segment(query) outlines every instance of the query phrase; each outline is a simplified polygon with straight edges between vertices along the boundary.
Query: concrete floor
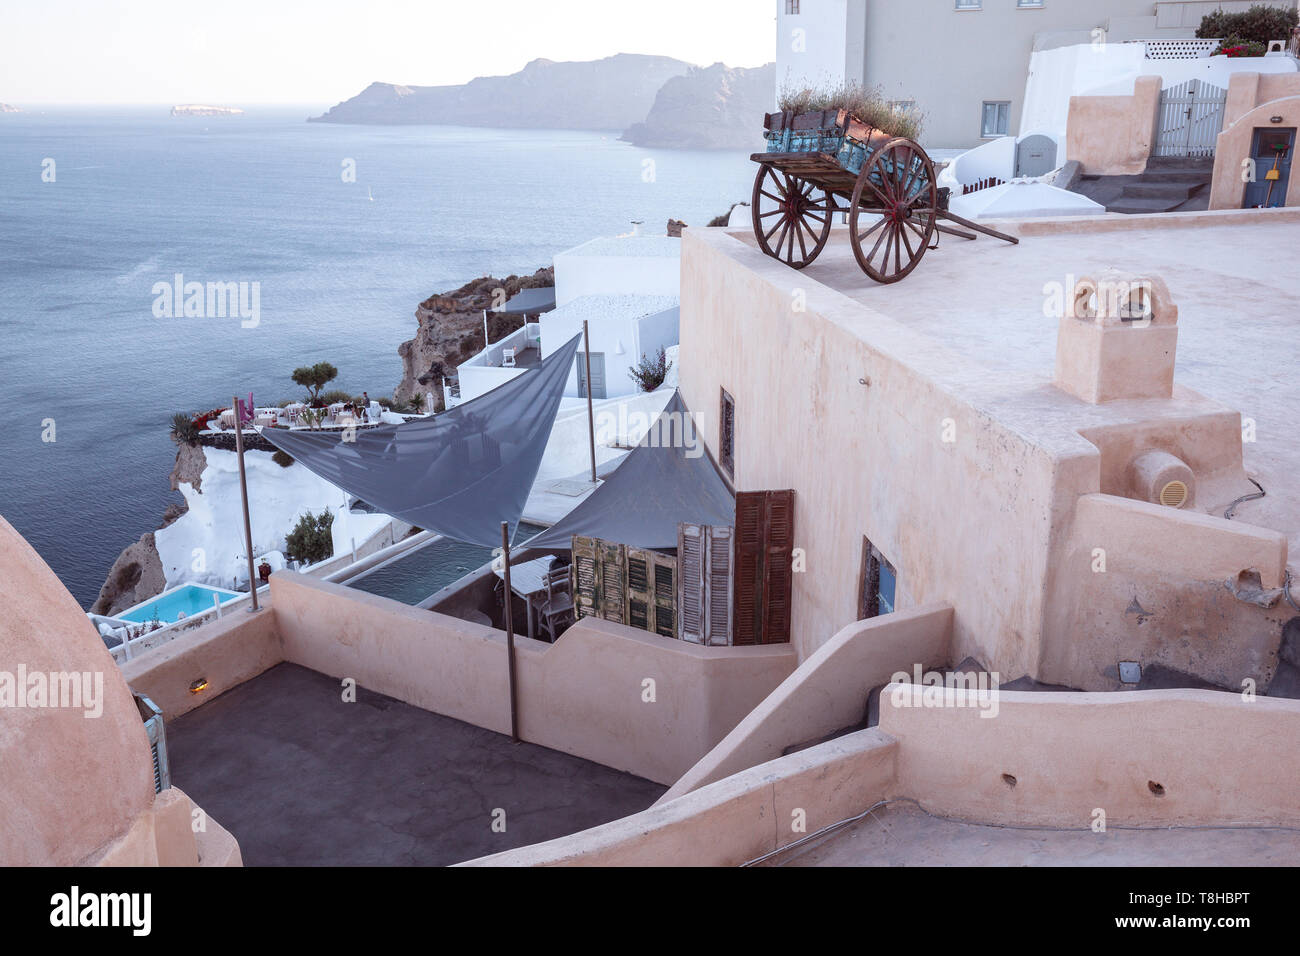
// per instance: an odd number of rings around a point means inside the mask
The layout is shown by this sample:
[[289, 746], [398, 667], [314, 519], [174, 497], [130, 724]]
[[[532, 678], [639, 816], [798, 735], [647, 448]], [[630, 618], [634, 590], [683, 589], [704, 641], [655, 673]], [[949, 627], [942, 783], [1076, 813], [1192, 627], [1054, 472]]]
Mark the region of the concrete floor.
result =
[[[225, 693], [166, 726], [173, 782], [238, 839], [245, 865], [445, 865], [562, 836], [646, 809], [666, 790], [663, 786], [530, 743], [512, 744], [509, 738], [359, 688], [356, 703], [342, 703], [339, 681], [287, 662]], [[505, 809], [505, 833], [492, 832], [494, 809]]]
[[764, 865], [786, 866], [1295, 866], [1300, 859], [1300, 831], [1275, 829], [1172, 829], [1132, 830], [1112, 829], [1103, 834], [1084, 830], [1022, 830], [967, 824], [930, 816], [911, 803], [901, 802], [882, 808], [857, 823], [766, 861]]

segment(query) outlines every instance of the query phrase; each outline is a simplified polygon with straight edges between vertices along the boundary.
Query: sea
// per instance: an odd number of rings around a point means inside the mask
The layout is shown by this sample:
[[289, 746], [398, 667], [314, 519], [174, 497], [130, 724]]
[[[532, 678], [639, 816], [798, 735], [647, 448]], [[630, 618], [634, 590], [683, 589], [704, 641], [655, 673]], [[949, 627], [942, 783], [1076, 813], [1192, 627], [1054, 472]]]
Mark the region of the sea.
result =
[[[172, 117], [168, 106], [103, 109], [65, 107], [0, 116], [0, 514], [29, 541], [85, 609], [90, 607], [119, 551], [159, 525], [167, 504], [184, 500], [168, 486], [176, 449], [167, 436], [172, 413], [227, 406], [235, 393], [269, 405], [303, 393], [290, 378], [294, 367], [328, 360], [341, 371], [330, 387], [390, 396], [403, 374], [397, 346], [414, 335], [417, 303], [482, 275], [526, 274], [550, 264], [554, 254], [592, 238], [627, 233], [638, 219], [647, 233], [662, 234], [669, 217], [700, 225], [748, 197], [754, 171], [746, 153], [641, 149], [618, 140], [618, 132], [359, 126], [307, 123], [324, 105], [249, 108], [241, 117]], [[174, 286], [179, 282], [243, 283], [244, 314], [186, 316], [180, 302], [169, 309], [160, 285]]]

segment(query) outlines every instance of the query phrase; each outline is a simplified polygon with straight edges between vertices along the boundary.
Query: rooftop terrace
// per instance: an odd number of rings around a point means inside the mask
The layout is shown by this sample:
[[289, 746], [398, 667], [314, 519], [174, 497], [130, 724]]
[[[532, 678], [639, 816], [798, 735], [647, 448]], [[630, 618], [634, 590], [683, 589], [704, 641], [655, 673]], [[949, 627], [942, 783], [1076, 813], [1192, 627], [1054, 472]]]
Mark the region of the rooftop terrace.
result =
[[[356, 703], [343, 703], [340, 682], [295, 664], [283, 663], [167, 724], [172, 781], [236, 836], [246, 865], [445, 865], [565, 835], [645, 809], [664, 792], [663, 786], [528, 742], [514, 745], [509, 738], [357, 687]], [[493, 812], [505, 810], [505, 832], [493, 832]]]

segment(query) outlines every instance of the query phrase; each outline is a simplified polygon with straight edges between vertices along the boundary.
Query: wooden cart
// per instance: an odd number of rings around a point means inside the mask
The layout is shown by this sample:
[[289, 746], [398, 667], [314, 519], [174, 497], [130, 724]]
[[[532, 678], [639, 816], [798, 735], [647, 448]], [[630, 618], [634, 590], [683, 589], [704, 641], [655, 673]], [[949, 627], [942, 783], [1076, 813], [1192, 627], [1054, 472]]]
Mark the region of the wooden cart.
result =
[[[797, 114], [776, 113], [765, 116], [767, 151], [750, 157], [761, 165], [754, 182], [751, 205], [755, 236], [763, 252], [799, 270], [814, 261], [828, 240], [835, 213], [848, 213], [850, 241], [859, 266], [873, 281], [894, 283], [909, 275], [929, 249], [936, 248], [939, 232], [974, 241], [978, 232], [1013, 243], [1020, 240], [952, 214], [947, 207], [947, 190], [937, 187], [933, 165], [923, 148], [908, 138], [890, 136], [839, 110]], [[956, 222], [974, 233], [941, 224], [941, 220]]]

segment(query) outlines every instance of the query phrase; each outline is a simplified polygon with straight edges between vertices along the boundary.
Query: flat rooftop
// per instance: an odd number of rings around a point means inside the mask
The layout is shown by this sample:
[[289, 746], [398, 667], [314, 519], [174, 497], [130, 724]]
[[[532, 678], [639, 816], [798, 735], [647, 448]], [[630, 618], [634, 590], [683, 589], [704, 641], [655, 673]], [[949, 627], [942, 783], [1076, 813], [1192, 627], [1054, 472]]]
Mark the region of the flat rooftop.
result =
[[[1286, 250], [1300, 248], [1300, 210], [1274, 210], [1245, 213], [1193, 213], [1146, 217], [1101, 216], [1072, 220], [983, 223], [1022, 236], [1018, 246], [982, 235], [975, 242], [945, 235], [907, 278], [895, 284], [877, 285], [858, 268], [845, 227], [836, 227], [817, 261], [798, 273], [769, 258], [763, 274], [790, 286], [807, 276], [867, 308], [834, 309], [828, 317], [1043, 447], [1065, 449], [1080, 428], [1229, 408], [1256, 422], [1257, 441], [1244, 446], [1245, 469], [1266, 488], [1267, 498], [1239, 505], [1237, 519], [1286, 533], [1292, 554], [1300, 554], [1300, 450], [1295, 415], [1300, 406], [1300, 270], [1288, 264]], [[1054, 283], [1066, 296], [1075, 279], [1109, 269], [1163, 278], [1180, 313], [1174, 400], [1116, 401], [1093, 407], [1052, 387], [1059, 318], [1047, 315], [1047, 287]], [[758, 255], [752, 229], [728, 229]], [[1256, 493], [1248, 482], [1236, 494]]]
[[[343, 703], [340, 681], [290, 663], [283, 663], [167, 724], [167, 744], [173, 782], [237, 838], [246, 865], [446, 865], [563, 836], [646, 809], [666, 791], [658, 784], [572, 756], [527, 743], [514, 744], [507, 737], [358, 688], [356, 703]], [[493, 811], [505, 810], [505, 832], [493, 832]]]
[[770, 858], [762, 865], [779, 866], [1200, 866], [1292, 866], [1300, 853], [1300, 832], [1279, 827], [1241, 828], [1179, 828], [1125, 829], [1111, 827], [1104, 834], [1085, 829], [1016, 828], [970, 824], [930, 815], [909, 801], [900, 801], [873, 811], [862, 820]]

